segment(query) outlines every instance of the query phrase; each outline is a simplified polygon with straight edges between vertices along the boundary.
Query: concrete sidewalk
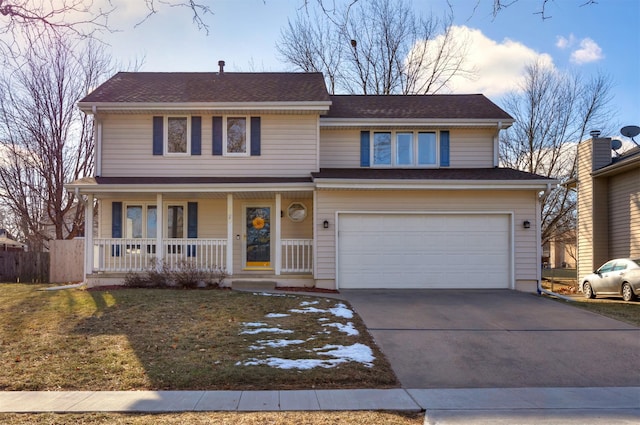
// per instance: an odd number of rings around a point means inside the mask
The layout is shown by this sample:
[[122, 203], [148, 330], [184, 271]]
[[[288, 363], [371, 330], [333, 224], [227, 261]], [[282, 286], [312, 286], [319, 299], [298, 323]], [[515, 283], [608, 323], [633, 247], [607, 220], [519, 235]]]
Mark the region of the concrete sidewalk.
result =
[[590, 412], [597, 416], [612, 411], [623, 417], [640, 418], [640, 387], [592, 387], [588, 388], [493, 388], [459, 389], [386, 389], [322, 390], [256, 391], [69, 391], [61, 392], [39, 391], [11, 391], [0, 392], [0, 413], [27, 413], [49, 412], [66, 413], [93, 412], [141, 412], [150, 413], [196, 411], [337, 411], [362, 410], [421, 411], [426, 409], [427, 418], [431, 413], [461, 411], [528, 411], [542, 413], [553, 410]]

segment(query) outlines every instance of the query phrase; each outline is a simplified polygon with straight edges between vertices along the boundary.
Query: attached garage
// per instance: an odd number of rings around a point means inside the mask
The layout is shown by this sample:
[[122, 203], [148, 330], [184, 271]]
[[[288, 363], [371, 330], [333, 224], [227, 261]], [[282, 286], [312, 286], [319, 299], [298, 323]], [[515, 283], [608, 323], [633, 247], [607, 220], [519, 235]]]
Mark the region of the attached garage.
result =
[[459, 289], [478, 288], [512, 288], [512, 257], [511, 214], [505, 213], [356, 213], [342, 212], [338, 214], [337, 257], [337, 286], [342, 289], [373, 288], [455, 288]]

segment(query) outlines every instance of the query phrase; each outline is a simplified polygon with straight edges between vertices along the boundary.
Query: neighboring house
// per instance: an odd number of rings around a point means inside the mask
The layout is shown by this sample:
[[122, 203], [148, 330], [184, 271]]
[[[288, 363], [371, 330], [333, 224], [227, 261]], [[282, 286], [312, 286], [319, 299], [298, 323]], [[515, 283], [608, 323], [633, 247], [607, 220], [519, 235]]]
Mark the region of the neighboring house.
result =
[[640, 148], [636, 147], [622, 155], [612, 155], [611, 138], [593, 138], [579, 143], [577, 154], [577, 178], [575, 184], [577, 188], [577, 250], [578, 276], [585, 276], [612, 258], [640, 257]]
[[27, 246], [13, 239], [9, 233], [4, 229], [0, 229], [0, 251], [25, 251]]
[[98, 233], [86, 234], [86, 274], [91, 285], [114, 283], [124, 272], [146, 269], [154, 257], [169, 265], [188, 260], [202, 267], [221, 266], [231, 275], [229, 280], [268, 279], [282, 286], [301, 285], [335, 289], [358, 288], [511, 288], [534, 292], [540, 279], [540, 193], [557, 185], [555, 180], [498, 166], [498, 135], [513, 123], [513, 118], [482, 95], [329, 96], [321, 73], [227, 73], [221, 68], [219, 73], [119, 73], [81, 100], [78, 107], [95, 118], [96, 176], [72, 182], [66, 188], [100, 204]]
[[557, 235], [543, 245], [543, 265], [548, 268], [565, 268], [576, 269], [576, 259], [577, 255], [576, 248], [576, 234], [575, 230], [570, 230], [558, 235]]

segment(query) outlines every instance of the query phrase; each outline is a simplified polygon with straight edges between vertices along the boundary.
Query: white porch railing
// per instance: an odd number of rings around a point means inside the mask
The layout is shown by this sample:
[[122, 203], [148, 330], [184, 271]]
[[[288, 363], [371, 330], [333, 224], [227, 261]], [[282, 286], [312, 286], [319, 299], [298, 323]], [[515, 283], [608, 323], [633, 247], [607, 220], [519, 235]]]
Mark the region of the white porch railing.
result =
[[[157, 255], [156, 239], [131, 238], [133, 239], [108, 238], [94, 239], [94, 272], [117, 272], [144, 271], [149, 269]], [[227, 239], [202, 239], [163, 239], [162, 244], [163, 265], [173, 268], [185, 260], [202, 269], [226, 266]], [[281, 272], [294, 273], [313, 273], [313, 239], [282, 239], [281, 243], [282, 257]]]
[[[140, 239], [101, 238], [94, 240], [94, 272], [118, 272], [141, 271], [148, 270], [157, 255], [156, 239]], [[164, 239], [163, 243], [163, 263], [172, 268], [185, 260], [191, 262], [200, 268], [226, 267], [226, 253], [227, 239]]]
[[311, 273], [313, 265], [313, 239], [281, 239], [282, 255], [282, 260], [281, 271], [284, 272]]

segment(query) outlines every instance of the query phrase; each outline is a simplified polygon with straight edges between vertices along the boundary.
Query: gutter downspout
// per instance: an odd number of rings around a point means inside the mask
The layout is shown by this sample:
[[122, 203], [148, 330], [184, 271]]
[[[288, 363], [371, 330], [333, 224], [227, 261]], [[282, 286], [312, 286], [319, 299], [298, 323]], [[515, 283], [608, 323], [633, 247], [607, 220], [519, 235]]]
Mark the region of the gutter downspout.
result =
[[[563, 300], [567, 302], [575, 302], [572, 298], [544, 289], [541, 284], [542, 279], [541, 276], [541, 269], [540, 269], [539, 275], [537, 281], [537, 291], [538, 295], [544, 294], [556, 297]], [[537, 207], [538, 210], [537, 213], [540, 218], [541, 213], [539, 210], [540, 206], [540, 202], [546, 198], [550, 193], [552, 189], [551, 183], [547, 183], [547, 187], [543, 193], [539, 197], [539, 201]], [[537, 247], [538, 245], [538, 258], [541, 259], [541, 240], [538, 240]], [[540, 238], [540, 232], [537, 237]]]

